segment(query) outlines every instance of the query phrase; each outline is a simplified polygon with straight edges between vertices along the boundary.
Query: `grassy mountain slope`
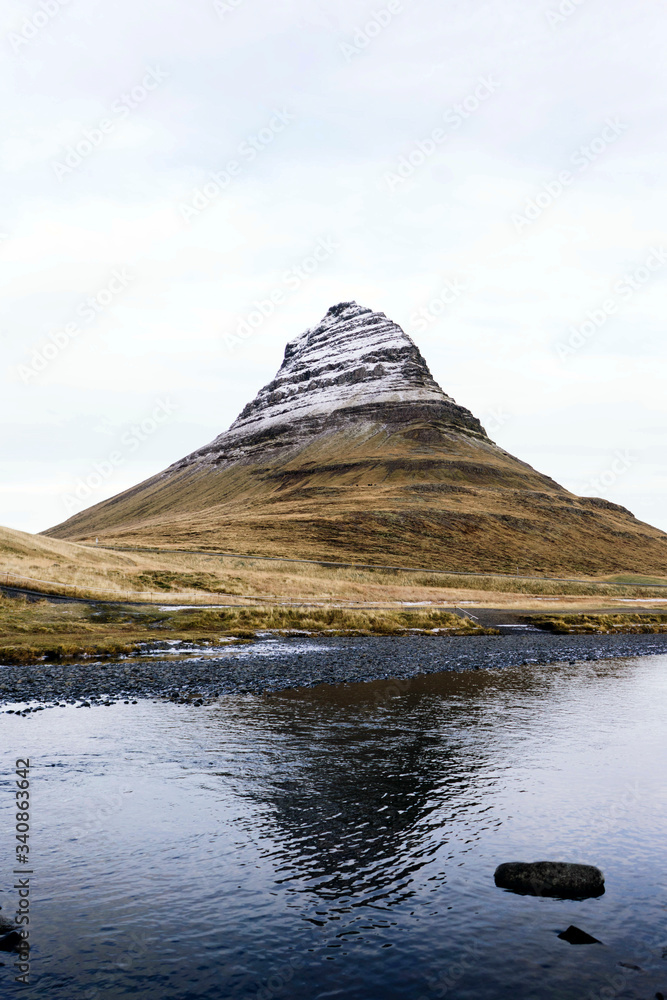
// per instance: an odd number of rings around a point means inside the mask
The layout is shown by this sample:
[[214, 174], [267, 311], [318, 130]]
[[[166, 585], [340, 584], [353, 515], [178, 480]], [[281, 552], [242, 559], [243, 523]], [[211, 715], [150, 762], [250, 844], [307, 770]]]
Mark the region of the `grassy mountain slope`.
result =
[[366, 420], [333, 426], [312, 435], [301, 444], [230, 462], [183, 464], [70, 518], [44, 534], [54, 538], [105, 543], [218, 549], [240, 553], [399, 564], [457, 570], [599, 575], [625, 571], [667, 575], [667, 534], [636, 520], [627, 510], [603, 500], [577, 497], [487, 440], [459, 432], [439, 421], [416, 419], [399, 427]]

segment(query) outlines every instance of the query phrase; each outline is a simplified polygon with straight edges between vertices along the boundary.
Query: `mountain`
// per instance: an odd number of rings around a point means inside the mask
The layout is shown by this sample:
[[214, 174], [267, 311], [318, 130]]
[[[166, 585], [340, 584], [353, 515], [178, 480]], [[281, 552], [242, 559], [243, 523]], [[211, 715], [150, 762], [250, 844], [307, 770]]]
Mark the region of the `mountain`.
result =
[[347, 301], [330, 308], [321, 322], [288, 344], [280, 370], [222, 435], [148, 480], [73, 517], [44, 533], [57, 538], [107, 543], [212, 549], [247, 554], [279, 555], [336, 561], [351, 560], [451, 569], [596, 574], [630, 571], [665, 573], [667, 569], [667, 534], [636, 520], [628, 510], [602, 499], [577, 497], [493, 443], [476, 417], [441, 390], [413, 340], [384, 315]]

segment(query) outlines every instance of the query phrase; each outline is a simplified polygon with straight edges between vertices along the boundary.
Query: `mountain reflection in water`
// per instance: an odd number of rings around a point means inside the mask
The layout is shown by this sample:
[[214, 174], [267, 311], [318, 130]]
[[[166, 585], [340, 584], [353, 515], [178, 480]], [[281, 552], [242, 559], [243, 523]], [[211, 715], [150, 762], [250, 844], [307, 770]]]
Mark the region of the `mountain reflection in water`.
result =
[[[248, 837], [269, 842], [265, 849], [274, 864], [278, 881], [289, 892], [311, 893], [317, 916], [308, 917], [317, 924], [349, 914], [345, 924], [375, 919], [359, 910], [371, 907], [380, 914], [416, 895], [426, 882], [437, 884], [447, 879], [445, 862], [465, 854], [488, 826], [501, 821], [491, 817], [483, 796], [498, 779], [484, 772], [484, 752], [470, 754], [471, 730], [484, 726], [483, 713], [471, 709], [470, 694], [495, 687], [495, 678], [484, 673], [454, 679], [455, 699], [425, 696], [423, 682], [375, 683], [348, 688], [323, 688], [271, 700], [251, 722], [259, 745], [264, 747], [266, 771], [245, 793], [260, 807], [269, 806], [261, 831], [248, 827]], [[289, 745], [290, 754], [282, 753], [282, 741]]]

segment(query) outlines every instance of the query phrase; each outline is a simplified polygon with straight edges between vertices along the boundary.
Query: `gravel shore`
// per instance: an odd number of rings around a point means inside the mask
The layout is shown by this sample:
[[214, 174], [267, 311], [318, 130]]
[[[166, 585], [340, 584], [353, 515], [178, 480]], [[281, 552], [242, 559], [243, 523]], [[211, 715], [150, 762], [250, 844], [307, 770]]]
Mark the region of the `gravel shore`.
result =
[[185, 659], [131, 657], [116, 661], [74, 663], [65, 665], [44, 664], [0, 668], [0, 704], [40, 706], [160, 698], [202, 702], [225, 694], [244, 693], [260, 694], [324, 683], [334, 684], [409, 677], [440, 671], [511, 667], [533, 663], [574, 662], [667, 653], [667, 635], [656, 634], [626, 635], [554, 635], [532, 631], [494, 636], [448, 637], [398, 637], [278, 639], [261, 641], [200, 656], [191, 654]]

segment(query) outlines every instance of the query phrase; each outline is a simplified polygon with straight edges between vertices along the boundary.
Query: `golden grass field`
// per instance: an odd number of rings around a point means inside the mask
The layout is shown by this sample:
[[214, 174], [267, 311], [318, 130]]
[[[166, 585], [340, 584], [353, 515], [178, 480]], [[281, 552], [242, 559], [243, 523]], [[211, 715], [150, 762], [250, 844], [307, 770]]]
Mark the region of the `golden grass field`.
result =
[[176, 551], [160, 552], [120, 552], [0, 528], [0, 583], [13, 583], [33, 590], [112, 600], [238, 605], [301, 604], [368, 606], [425, 603], [452, 607], [459, 604], [503, 608], [577, 610], [605, 607], [633, 607], [638, 600], [648, 607], [667, 607], [667, 589], [651, 588], [651, 584], [667, 584], [667, 578], [628, 574], [615, 578], [624, 586], [612, 586], [610, 578], [593, 578], [576, 583], [539, 579], [500, 578], [492, 575], [469, 577], [436, 574], [431, 571], [401, 572], [382, 569], [360, 569], [293, 562], [190, 554]]

